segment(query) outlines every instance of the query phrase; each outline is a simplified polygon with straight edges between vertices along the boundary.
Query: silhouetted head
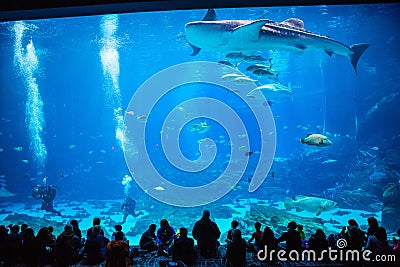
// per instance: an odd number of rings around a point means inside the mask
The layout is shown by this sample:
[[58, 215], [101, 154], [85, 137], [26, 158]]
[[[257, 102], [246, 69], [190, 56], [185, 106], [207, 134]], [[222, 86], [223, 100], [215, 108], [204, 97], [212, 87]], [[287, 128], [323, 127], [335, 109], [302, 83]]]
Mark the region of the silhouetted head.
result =
[[239, 222], [237, 220], [233, 220], [231, 223], [231, 227], [235, 229], [236, 228], [239, 226]]
[[203, 217], [210, 217], [210, 211], [208, 210], [204, 210], [203, 213]]
[[167, 219], [162, 219], [160, 222], [160, 224], [161, 228], [165, 229], [166, 228], [170, 227], [170, 226]]
[[266, 226], [264, 229], [263, 234], [263, 238], [268, 240], [274, 237], [274, 233], [270, 227]]
[[298, 224], [294, 221], [290, 221], [287, 226], [289, 230], [290, 229], [296, 229], [297, 225]]
[[118, 231], [122, 231], [122, 226], [118, 224], [114, 226], [115, 229], [118, 233]]
[[373, 228], [378, 228], [379, 226], [378, 220], [374, 217], [369, 217], [367, 220], [369, 226]]
[[359, 226], [357, 222], [353, 219], [352, 219], [348, 220], [349, 227], [350, 226], [358, 227]]
[[28, 224], [25, 223], [21, 225], [21, 232], [23, 232], [28, 228]]
[[383, 227], [378, 227], [375, 232], [375, 237], [379, 240], [385, 240], [386, 242], [387, 238], [387, 233], [385, 228]]
[[78, 226], [78, 221], [76, 219], [72, 219], [74, 220], [71, 220], [70, 224], [74, 227], [77, 228]]
[[117, 232], [115, 235], [115, 240], [123, 240], [123, 236], [124, 237], [122, 232]]
[[73, 229], [72, 225], [68, 224], [64, 226], [64, 231], [68, 232], [72, 232], [73, 230]]
[[233, 233], [233, 240], [237, 240], [242, 238], [240, 229], [235, 229]]
[[100, 225], [101, 221], [100, 218], [96, 217], [93, 219], [93, 226], [98, 225]]
[[156, 224], [151, 224], [149, 225], [149, 229], [151, 232], [155, 232], [157, 227]]
[[260, 231], [261, 227], [261, 223], [259, 222], [255, 222], [254, 226], [257, 231]]
[[180, 236], [183, 237], [187, 237], [188, 233], [188, 229], [184, 227], [180, 228]]
[[11, 228], [11, 233], [18, 233], [20, 229], [19, 225], [13, 225]]
[[49, 226], [48, 225], [47, 230], [49, 233], [53, 233], [54, 229], [53, 226]]
[[316, 236], [322, 239], [326, 239], [326, 235], [324, 231], [321, 229], [317, 229], [315, 233]]
[[303, 225], [299, 225], [301, 224], [297, 225], [297, 229], [300, 231], [303, 231]]

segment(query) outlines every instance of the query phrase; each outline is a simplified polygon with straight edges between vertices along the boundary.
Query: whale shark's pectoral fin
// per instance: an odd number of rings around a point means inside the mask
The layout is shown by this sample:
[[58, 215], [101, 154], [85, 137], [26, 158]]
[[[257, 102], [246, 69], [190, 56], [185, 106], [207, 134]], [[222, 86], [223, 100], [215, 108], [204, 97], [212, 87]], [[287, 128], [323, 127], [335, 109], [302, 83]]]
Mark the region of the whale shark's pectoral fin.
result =
[[191, 55], [189, 56], [196, 56], [201, 50], [201, 48], [195, 46], [189, 43], [190, 46], [192, 47], [193, 51]]
[[261, 28], [263, 27], [268, 20], [257, 20], [244, 25], [239, 26], [233, 29], [233, 34], [239, 38], [241, 38], [245, 37], [254, 42], [256, 42], [259, 40], [259, 36]]

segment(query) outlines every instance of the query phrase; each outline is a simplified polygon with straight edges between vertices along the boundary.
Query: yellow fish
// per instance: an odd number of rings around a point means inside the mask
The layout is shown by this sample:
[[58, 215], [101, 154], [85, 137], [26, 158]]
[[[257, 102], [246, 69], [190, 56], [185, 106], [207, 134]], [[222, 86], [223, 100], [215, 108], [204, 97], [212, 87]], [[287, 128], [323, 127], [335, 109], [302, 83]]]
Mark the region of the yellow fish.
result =
[[245, 146], [241, 146], [237, 149], [242, 150], [246, 150], [247, 147]]

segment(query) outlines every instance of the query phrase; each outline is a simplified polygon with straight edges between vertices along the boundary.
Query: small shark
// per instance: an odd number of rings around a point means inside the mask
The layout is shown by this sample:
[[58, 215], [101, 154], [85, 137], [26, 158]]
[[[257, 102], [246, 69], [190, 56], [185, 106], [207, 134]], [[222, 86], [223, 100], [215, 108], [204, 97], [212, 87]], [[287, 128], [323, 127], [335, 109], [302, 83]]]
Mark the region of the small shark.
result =
[[267, 19], [257, 20], [218, 20], [214, 9], [209, 9], [203, 20], [190, 22], [185, 25], [185, 36], [187, 41], [193, 49], [192, 56], [196, 55], [203, 49], [214, 51], [229, 52], [251, 52], [265, 50], [284, 50], [300, 54], [306, 50], [316, 50], [323, 51], [330, 56], [334, 54], [340, 55], [348, 57], [357, 76], [357, 64], [361, 56], [371, 44], [357, 44], [349, 46], [325, 36], [321, 35], [305, 30], [303, 21], [297, 18], [290, 18], [282, 22], [275, 22]]

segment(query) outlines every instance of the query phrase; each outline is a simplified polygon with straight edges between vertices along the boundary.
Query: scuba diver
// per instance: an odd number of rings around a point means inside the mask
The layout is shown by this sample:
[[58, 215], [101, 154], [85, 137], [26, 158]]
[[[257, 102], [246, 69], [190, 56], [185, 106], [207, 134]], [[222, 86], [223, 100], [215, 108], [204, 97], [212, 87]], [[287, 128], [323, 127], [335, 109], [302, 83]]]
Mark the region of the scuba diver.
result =
[[145, 214], [141, 211], [138, 213], [135, 212], [136, 201], [131, 197], [130, 196], [126, 196], [123, 203], [122, 204], [121, 209], [123, 213], [123, 220], [121, 223], [121, 224], [125, 223], [128, 216], [128, 215], [132, 215], [133, 217], [137, 217], [143, 214]]
[[56, 195], [56, 190], [54, 186], [50, 185], [47, 184], [47, 179], [48, 178], [44, 177], [42, 183], [42, 185], [37, 185], [33, 187], [32, 194], [33, 198], [37, 200], [42, 199], [41, 211], [42, 210], [44, 210], [55, 213], [61, 216], [61, 213], [53, 208], [53, 203], [52, 203]]

